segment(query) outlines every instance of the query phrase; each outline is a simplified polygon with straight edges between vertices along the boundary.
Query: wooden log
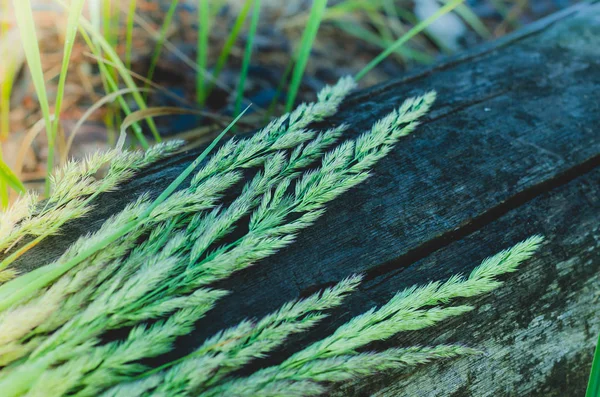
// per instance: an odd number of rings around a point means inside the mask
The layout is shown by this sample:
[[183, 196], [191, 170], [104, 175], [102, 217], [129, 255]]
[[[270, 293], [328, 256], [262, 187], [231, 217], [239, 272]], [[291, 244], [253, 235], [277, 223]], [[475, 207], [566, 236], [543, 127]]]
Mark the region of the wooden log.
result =
[[[596, 339], [600, 329], [600, 317], [596, 313], [600, 303], [600, 148], [600, 3], [584, 3], [544, 19], [510, 36], [433, 67], [352, 95], [343, 105], [340, 112], [322, 125], [351, 124], [351, 137], [363, 131], [407, 97], [432, 89], [438, 90], [438, 101], [417, 133], [402, 141], [374, 170], [373, 177], [334, 202], [316, 225], [300, 234], [297, 242], [277, 255], [218, 284], [232, 291], [202, 322], [202, 327], [179, 341], [177, 350], [167, 358], [177, 357], [197, 346], [207, 337], [248, 317], [259, 317], [280, 307], [285, 302], [332, 284], [353, 273], [365, 273], [367, 282], [346, 303], [313, 331], [298, 337], [271, 358], [258, 362], [254, 368], [271, 364], [330, 332], [351, 317], [385, 302], [399, 289], [468, 272], [485, 258], [533, 234], [545, 234], [547, 241], [540, 254], [507, 279], [502, 289], [472, 302], [479, 309], [427, 331], [401, 334], [372, 348], [418, 344], [459, 343], [483, 349], [487, 354], [422, 367], [414, 373], [391, 372], [336, 391], [340, 395], [476, 396], [497, 395], [583, 395]], [[157, 194], [198, 154], [192, 151], [156, 165], [116, 192], [102, 195], [92, 216], [70, 223], [61, 236], [51, 237], [21, 258], [21, 263], [42, 264], [58, 256], [78, 235], [98, 228], [102, 221], [146, 190]]]

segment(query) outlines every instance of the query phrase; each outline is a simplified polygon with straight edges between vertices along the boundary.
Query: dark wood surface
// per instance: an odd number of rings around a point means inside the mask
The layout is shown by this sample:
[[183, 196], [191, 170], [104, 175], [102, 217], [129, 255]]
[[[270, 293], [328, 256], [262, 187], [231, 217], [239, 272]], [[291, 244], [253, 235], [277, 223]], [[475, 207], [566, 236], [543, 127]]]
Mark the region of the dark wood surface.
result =
[[[431, 68], [352, 95], [337, 115], [323, 124], [349, 123], [355, 136], [408, 97], [435, 88], [439, 98], [420, 130], [397, 145], [390, 155], [375, 167], [373, 177], [329, 205], [326, 215], [300, 235], [296, 243], [275, 256], [222, 282], [219, 286], [233, 291], [203, 320], [197, 331], [181, 340], [172, 358], [200, 344], [208, 336], [247, 317], [258, 317], [278, 308], [284, 302], [306, 295], [354, 273], [365, 273], [367, 281], [343, 306], [314, 331], [294, 339], [292, 345], [256, 365], [268, 365], [329, 332], [353, 316], [387, 301], [395, 292], [408, 286], [470, 271], [486, 257], [533, 234], [543, 234], [548, 239], [540, 254], [507, 280], [498, 291], [474, 301], [478, 310], [425, 332], [402, 334], [373, 348], [414, 344], [461, 343], [483, 349], [487, 354], [426, 366], [411, 374], [388, 373], [336, 392], [341, 395], [478, 396], [497, 395], [583, 395], [595, 343], [600, 327], [600, 191], [600, 4], [587, 3], [565, 10], [505, 38]], [[23, 262], [43, 264], [54, 258], [81, 233], [96, 229], [102, 221], [144, 191], [159, 192], [196, 156], [187, 152], [150, 168], [117, 192], [100, 196], [96, 210], [86, 219], [69, 224], [61, 236], [50, 238], [23, 257]]]

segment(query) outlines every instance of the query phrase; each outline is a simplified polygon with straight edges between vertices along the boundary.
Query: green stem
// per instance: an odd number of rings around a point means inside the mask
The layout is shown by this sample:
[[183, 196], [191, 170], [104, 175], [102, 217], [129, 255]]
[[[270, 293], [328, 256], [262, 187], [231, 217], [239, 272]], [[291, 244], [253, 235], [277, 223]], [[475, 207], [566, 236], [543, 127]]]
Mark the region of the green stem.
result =
[[[147, 80], [144, 88], [149, 88], [150, 84], [154, 75], [164, 42], [166, 38], [167, 31], [171, 23], [179, 2], [179, 0], [172, 0], [170, 7], [168, 10], [161, 28], [151, 61], [149, 69], [147, 76]], [[147, 93], [145, 96], [147, 97]]]
[[214, 69], [213, 74], [214, 79], [209, 86], [206, 92], [206, 96], [209, 96], [221, 72], [225, 65], [227, 60], [243, 26], [252, 4], [252, 0], [245, 0], [244, 6], [238, 15], [234, 23], [233, 27], [223, 48], [219, 56]]
[[588, 385], [585, 397], [600, 397], [600, 334], [598, 340], [596, 347], [593, 361], [589, 379]]
[[125, 64], [127, 69], [131, 69], [131, 61], [133, 41], [133, 33], [135, 13], [136, 13], [137, 0], [130, 0], [127, 16], [126, 23], [126, 35], [125, 58]]
[[254, 0], [254, 5], [250, 28], [248, 34], [247, 41], [242, 64], [242, 67], [239, 78], [235, 103], [234, 112], [238, 114], [241, 109], [245, 83], [247, 76], [252, 53], [252, 49], [257, 29], [259, 19], [261, 4], [261, 0]]
[[439, 18], [452, 10], [462, 4], [464, 0], [453, 0], [442, 7], [435, 13], [428, 18], [420, 22], [406, 33], [370, 62], [360, 71], [354, 77], [355, 81], [359, 81], [361, 79], [369, 72], [391, 54], [398, 50], [402, 45], [428, 27], [432, 23]]
[[316, 36], [324, 13], [327, 5], [327, 0], [314, 0], [314, 2], [310, 13], [308, 22], [303, 34], [297, 59], [294, 69], [286, 104], [286, 112], [290, 113], [293, 107], [306, 66], [314, 40]]
[[197, 103], [203, 106], [205, 102], [206, 96], [205, 87], [206, 83], [204, 74], [207, 73], [208, 42], [210, 18], [209, 11], [209, 4], [208, 0], [199, 0], [198, 13], [199, 13], [198, 18], [199, 23], [198, 30], [197, 57], [197, 61], [198, 69], [196, 83], [196, 89]]

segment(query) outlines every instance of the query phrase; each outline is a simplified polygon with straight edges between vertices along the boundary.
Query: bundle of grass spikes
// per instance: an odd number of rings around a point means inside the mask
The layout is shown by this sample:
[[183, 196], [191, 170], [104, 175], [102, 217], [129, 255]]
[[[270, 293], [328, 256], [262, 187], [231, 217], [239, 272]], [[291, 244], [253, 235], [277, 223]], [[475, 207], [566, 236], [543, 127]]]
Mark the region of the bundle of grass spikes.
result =
[[[3, 396], [218, 396], [309, 396], [322, 394], [337, 383], [353, 380], [393, 368], [409, 368], [435, 360], [474, 354], [478, 351], [461, 345], [417, 346], [366, 353], [365, 349], [371, 342], [387, 339], [400, 332], [425, 328], [474, 308], [466, 305], [450, 305], [455, 298], [468, 298], [486, 293], [502, 285], [497, 276], [513, 271], [536, 250], [543, 239], [535, 236], [486, 260], [467, 277], [460, 276], [400, 291], [386, 304], [355, 317], [327, 337], [308, 346], [279, 364], [239, 378], [237, 370], [281, 347], [291, 335], [307, 331], [327, 316], [326, 311], [341, 305], [345, 296], [357, 290], [362, 278], [351, 274], [345, 280], [305, 299], [290, 302], [260, 320], [247, 320], [208, 339], [187, 356], [153, 369], [143, 366], [143, 360], [169, 353], [178, 337], [189, 333], [227, 291], [214, 288], [214, 284], [293, 243], [295, 236], [322, 215], [327, 203], [366, 179], [373, 165], [390, 151], [399, 139], [411, 133], [435, 100], [434, 92], [408, 100], [355, 139], [343, 139], [347, 124], [317, 132], [308, 126], [334, 114], [344, 97], [356, 86], [348, 77], [321, 92], [316, 103], [304, 104], [248, 138], [226, 142], [196, 171], [188, 185], [173, 193], [157, 205], [144, 194], [108, 220], [94, 233], [80, 238], [54, 262], [41, 267], [52, 270], [69, 261], [74, 266], [51, 279], [0, 313], [0, 388]], [[19, 255], [9, 254], [24, 238], [37, 242], [58, 230], [65, 221], [86, 214], [97, 192], [112, 189], [147, 164], [174, 151], [179, 143], [157, 145], [145, 154], [125, 152], [119, 149], [90, 157], [85, 163], [70, 163], [54, 180], [54, 195], [39, 209], [28, 195], [2, 216], [0, 246], [9, 252], [2, 273], [9, 292], [23, 286], [26, 273], [19, 275]], [[93, 249], [132, 219], [137, 226], [102, 249]], [[124, 339], [108, 341], [102, 336], [116, 329], [130, 329]], [[97, 182], [92, 176], [107, 161], [110, 165], [106, 178]], [[249, 181], [243, 181], [242, 172], [251, 168], [257, 172]], [[226, 204], [223, 195], [234, 190], [240, 193]], [[233, 239], [235, 229], [245, 231]], [[239, 224], [250, 217], [243, 230]]]

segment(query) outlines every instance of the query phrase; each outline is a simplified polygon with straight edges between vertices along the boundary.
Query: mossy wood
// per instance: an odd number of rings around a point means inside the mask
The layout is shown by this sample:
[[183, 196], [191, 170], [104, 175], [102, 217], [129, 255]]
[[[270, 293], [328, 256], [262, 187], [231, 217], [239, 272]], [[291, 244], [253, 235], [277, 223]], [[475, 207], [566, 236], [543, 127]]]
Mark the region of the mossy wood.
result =
[[[202, 320], [202, 328], [181, 340], [171, 358], [187, 352], [215, 333], [248, 317], [261, 317], [290, 300], [307, 295], [354, 273], [366, 273], [366, 283], [314, 331], [295, 338], [272, 358], [258, 362], [253, 368], [274, 363], [334, 329], [353, 316], [386, 302], [397, 291], [414, 284], [445, 279], [456, 273], [467, 273], [485, 258], [534, 234], [546, 235], [547, 241], [539, 254], [509, 278], [502, 288], [472, 303], [479, 308], [471, 313], [418, 333], [403, 333], [373, 348], [419, 344], [460, 343], [484, 350], [486, 354], [425, 366], [412, 373], [387, 373], [337, 391], [341, 395], [475, 396], [496, 395], [583, 395], [600, 326], [600, 286], [600, 4], [585, 3], [546, 18], [510, 36], [427, 69], [352, 95], [328, 124], [350, 123], [352, 135], [364, 130], [410, 96], [435, 88], [439, 99], [418, 132], [403, 140], [374, 170], [372, 178], [334, 202], [316, 225], [301, 233], [295, 244], [277, 255], [231, 277], [219, 286], [234, 291]], [[43, 264], [56, 257], [79, 235], [97, 229], [104, 219], [144, 192], [159, 193], [198, 153], [185, 153], [150, 168], [115, 193], [101, 195], [91, 216], [68, 225], [61, 236], [49, 238], [22, 258], [25, 262]]]

